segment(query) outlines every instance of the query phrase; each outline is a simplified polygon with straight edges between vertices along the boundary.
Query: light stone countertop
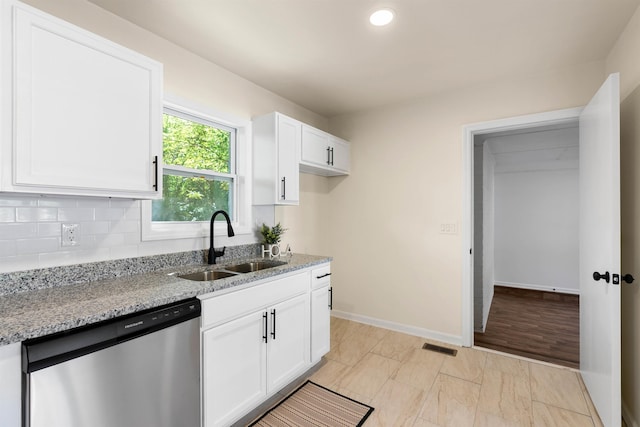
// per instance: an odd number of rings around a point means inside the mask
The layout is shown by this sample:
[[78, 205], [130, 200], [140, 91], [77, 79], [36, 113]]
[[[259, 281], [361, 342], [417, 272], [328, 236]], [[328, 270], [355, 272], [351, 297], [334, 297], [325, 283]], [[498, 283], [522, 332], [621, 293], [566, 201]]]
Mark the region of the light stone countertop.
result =
[[[182, 274], [198, 271], [209, 268], [223, 269], [225, 264], [210, 266], [206, 264], [195, 264], [179, 267], [171, 267], [146, 273], [75, 284], [38, 289], [10, 294], [0, 295], [0, 345], [5, 345], [62, 331], [194, 297], [235, 287], [244, 288], [263, 279], [291, 272], [331, 261], [331, 257], [295, 254], [288, 258], [284, 257], [278, 260], [287, 262], [283, 265], [251, 273], [240, 274], [227, 278], [204, 282], [187, 280], [168, 274], [175, 272]], [[261, 259], [231, 259], [227, 264], [232, 264]]]

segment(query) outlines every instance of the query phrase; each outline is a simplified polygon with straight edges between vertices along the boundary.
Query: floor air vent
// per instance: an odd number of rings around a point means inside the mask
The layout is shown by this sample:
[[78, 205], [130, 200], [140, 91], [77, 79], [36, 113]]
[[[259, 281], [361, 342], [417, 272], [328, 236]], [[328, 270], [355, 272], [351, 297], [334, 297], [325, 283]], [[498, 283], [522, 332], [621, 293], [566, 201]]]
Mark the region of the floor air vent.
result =
[[455, 357], [457, 353], [457, 350], [444, 347], [427, 343], [423, 344], [422, 349], [428, 350], [448, 355], [453, 356]]

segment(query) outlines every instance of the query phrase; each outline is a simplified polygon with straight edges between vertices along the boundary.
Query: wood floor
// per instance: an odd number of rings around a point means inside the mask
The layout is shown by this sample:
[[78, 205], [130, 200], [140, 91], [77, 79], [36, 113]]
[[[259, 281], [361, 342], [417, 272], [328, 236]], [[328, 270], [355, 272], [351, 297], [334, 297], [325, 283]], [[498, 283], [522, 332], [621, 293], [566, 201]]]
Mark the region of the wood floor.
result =
[[495, 285], [494, 294], [486, 329], [484, 333], [474, 332], [474, 342], [477, 346], [579, 369], [579, 297], [574, 295], [510, 288]]

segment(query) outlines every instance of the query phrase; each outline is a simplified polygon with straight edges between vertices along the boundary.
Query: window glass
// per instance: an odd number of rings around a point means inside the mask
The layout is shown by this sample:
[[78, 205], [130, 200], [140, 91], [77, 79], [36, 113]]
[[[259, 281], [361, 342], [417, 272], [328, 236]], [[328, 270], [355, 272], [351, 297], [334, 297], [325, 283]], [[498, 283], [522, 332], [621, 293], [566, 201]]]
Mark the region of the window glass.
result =
[[163, 119], [163, 199], [152, 201], [152, 221], [161, 222], [185, 222], [208, 221], [214, 211], [222, 209], [229, 213], [230, 217], [234, 219], [234, 198], [236, 178], [235, 174], [234, 153], [236, 142], [236, 130], [213, 122], [179, 112], [166, 110]]

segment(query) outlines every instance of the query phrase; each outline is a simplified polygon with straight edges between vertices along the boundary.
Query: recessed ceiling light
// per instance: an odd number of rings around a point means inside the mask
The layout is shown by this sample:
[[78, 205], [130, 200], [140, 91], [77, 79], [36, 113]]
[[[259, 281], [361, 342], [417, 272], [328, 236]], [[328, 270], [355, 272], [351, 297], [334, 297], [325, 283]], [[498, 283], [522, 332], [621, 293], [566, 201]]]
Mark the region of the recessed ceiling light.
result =
[[371, 24], [375, 26], [384, 26], [389, 24], [394, 18], [394, 12], [390, 9], [379, 9], [371, 14], [369, 19]]

